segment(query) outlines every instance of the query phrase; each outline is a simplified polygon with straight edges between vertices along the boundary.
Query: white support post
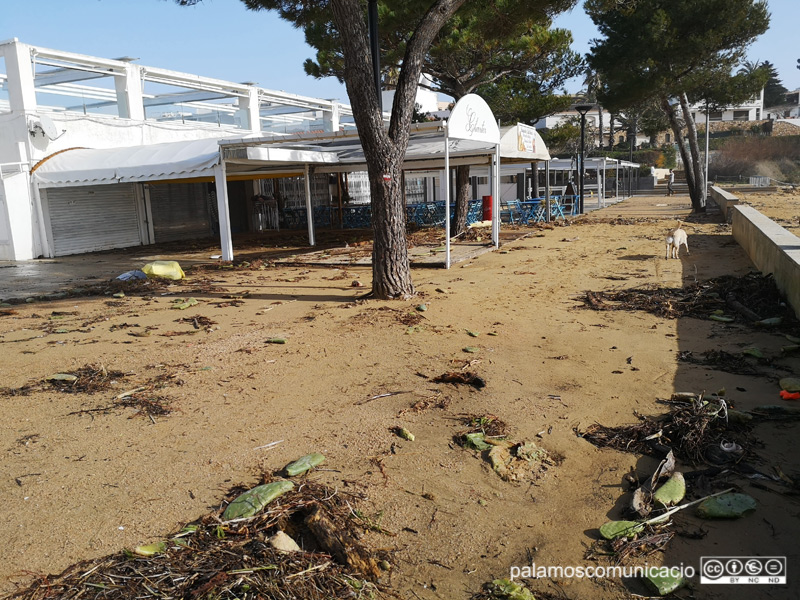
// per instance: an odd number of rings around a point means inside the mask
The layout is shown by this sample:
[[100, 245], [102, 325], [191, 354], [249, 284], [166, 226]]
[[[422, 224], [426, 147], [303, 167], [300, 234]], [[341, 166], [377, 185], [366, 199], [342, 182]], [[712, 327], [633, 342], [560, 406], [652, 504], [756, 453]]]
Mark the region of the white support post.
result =
[[222, 257], [224, 261], [233, 261], [233, 250], [229, 208], [227, 192], [227, 187], [225, 163], [220, 155], [220, 163], [215, 168], [214, 172], [216, 191], [219, 222]]
[[242, 129], [246, 129], [255, 133], [261, 132], [260, 108], [259, 101], [258, 88], [251, 85], [248, 89], [248, 96], [238, 98], [238, 104], [239, 110], [237, 111], [240, 121]]
[[444, 160], [444, 171], [443, 175], [444, 187], [445, 221], [446, 252], [445, 259], [445, 268], [449, 269], [451, 264], [450, 247], [450, 179], [449, 156], [449, 143], [447, 122], [443, 121], [445, 151]]
[[15, 41], [6, 45], [4, 54], [7, 79], [8, 100], [11, 111], [34, 112], [38, 109], [35, 91], [33, 70], [31, 62], [31, 48], [27, 45]]
[[310, 246], [316, 246], [315, 241], [313, 217], [312, 203], [310, 181], [310, 169], [308, 164], [306, 162], [304, 173], [305, 192], [306, 206], [309, 243]]
[[115, 87], [116, 91], [119, 117], [143, 121], [145, 117], [142, 82], [140, 67], [132, 64], [127, 64], [123, 75], [115, 76]]
[[495, 248], [499, 248], [500, 213], [500, 200], [499, 196], [500, 192], [500, 145], [498, 142], [495, 149], [493, 187], [493, 214], [492, 235]]
[[550, 162], [548, 159], [545, 163], [545, 205], [546, 215], [550, 214], [551, 195], [550, 176]]
[[602, 204], [603, 209], [606, 205], [606, 177], [607, 161], [606, 157], [603, 157], [602, 164], [602, 179], [600, 179], [600, 185]]
[[340, 107], [339, 103], [334, 101], [331, 106], [331, 111], [323, 111], [323, 118], [324, 130], [327, 132], [338, 132], [340, 129]]
[[38, 247], [39, 251], [37, 255], [34, 251], [35, 256], [40, 255], [49, 258], [54, 257], [53, 252], [48, 241], [47, 231], [44, 216], [40, 191], [38, 183], [32, 177], [31, 185], [38, 224], [39, 242]]

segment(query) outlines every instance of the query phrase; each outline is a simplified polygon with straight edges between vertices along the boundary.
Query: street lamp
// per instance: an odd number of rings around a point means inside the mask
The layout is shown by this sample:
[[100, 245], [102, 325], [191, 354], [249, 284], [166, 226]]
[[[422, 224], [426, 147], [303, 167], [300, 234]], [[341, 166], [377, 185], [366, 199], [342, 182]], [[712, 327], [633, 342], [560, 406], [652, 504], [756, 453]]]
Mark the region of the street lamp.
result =
[[585, 170], [584, 166], [585, 156], [585, 130], [586, 114], [595, 106], [591, 104], [579, 104], [574, 106], [574, 108], [581, 116], [581, 131], [580, 150], [579, 173], [579, 190], [578, 213], [583, 215], [584, 209], [584, 176]]

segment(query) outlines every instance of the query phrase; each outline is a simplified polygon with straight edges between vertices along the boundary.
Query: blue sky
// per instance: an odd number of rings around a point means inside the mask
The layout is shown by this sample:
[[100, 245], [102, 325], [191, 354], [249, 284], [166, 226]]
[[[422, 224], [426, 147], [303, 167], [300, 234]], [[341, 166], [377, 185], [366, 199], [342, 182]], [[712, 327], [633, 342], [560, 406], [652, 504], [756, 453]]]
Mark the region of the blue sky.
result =
[[[274, 13], [247, 11], [240, 0], [206, 0], [196, 7], [179, 7], [171, 0], [5, 0], [0, 21], [0, 41], [15, 37], [25, 43], [108, 58], [131, 56], [139, 59], [138, 63], [240, 82], [253, 81], [264, 87], [309, 96], [347, 100], [345, 89], [334, 79], [316, 80], [304, 74], [302, 63], [313, 54], [304, 41], [303, 34], [278, 18]], [[800, 88], [800, 71], [795, 67], [800, 51], [795, 38], [797, 25], [800, 21], [800, 2], [796, 0], [768, 0], [773, 15], [771, 29], [753, 45], [749, 58], [774, 63], [785, 86], [790, 89]], [[598, 34], [580, 6], [559, 18], [557, 25], [572, 30], [575, 39], [574, 50], [584, 53], [588, 50], [590, 40]], [[577, 91], [578, 84], [574, 84], [569, 91]]]

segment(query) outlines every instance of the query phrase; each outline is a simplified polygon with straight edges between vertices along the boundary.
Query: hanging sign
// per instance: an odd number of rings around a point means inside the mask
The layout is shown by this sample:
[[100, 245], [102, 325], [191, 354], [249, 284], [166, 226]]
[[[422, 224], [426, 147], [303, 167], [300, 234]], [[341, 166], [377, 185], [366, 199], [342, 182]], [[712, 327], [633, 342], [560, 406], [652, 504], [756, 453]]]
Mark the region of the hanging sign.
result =
[[519, 123], [517, 125], [518, 151], [533, 153], [536, 151], [536, 133], [535, 128], [525, 124]]
[[448, 137], [453, 138], [486, 142], [496, 144], [500, 142], [500, 132], [493, 114], [487, 103], [479, 96], [475, 94], [467, 94], [458, 101], [453, 108], [448, 123]]

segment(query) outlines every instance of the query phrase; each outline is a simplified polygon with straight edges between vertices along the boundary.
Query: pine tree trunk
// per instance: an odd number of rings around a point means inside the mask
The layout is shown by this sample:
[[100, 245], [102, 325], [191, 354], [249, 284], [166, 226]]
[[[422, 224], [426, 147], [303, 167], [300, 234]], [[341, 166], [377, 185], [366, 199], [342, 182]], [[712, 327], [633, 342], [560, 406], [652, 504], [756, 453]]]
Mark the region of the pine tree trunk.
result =
[[706, 211], [706, 192], [704, 184], [703, 165], [699, 148], [696, 125], [692, 116], [687, 96], [684, 92], [680, 97], [680, 101], [686, 125], [692, 162], [691, 166], [694, 177], [694, 185], [690, 187], [690, 196], [692, 201], [693, 211], [700, 213]]
[[608, 149], [612, 151], [614, 146], [615, 128], [615, 123], [616, 115], [612, 113], [610, 116], [609, 131], [609, 142]]
[[661, 97], [661, 103], [662, 109], [665, 113], [668, 119], [680, 153], [688, 186], [692, 189], [694, 182], [694, 173], [691, 167], [691, 162], [685, 146], [683, 142], [682, 127], [672, 106], [671, 106], [667, 97]]
[[467, 220], [470, 197], [470, 186], [469, 179], [470, 169], [469, 165], [460, 165], [455, 168], [456, 174], [456, 202], [454, 220], [451, 229], [451, 236], [459, 235], [465, 232], [467, 228]]
[[375, 238], [373, 248], [373, 295], [385, 299], [410, 297], [415, 291], [411, 279], [405, 225], [405, 209], [402, 188], [401, 166], [409, 142], [409, 132], [418, 82], [422, 69], [422, 60], [442, 26], [466, 0], [436, 0], [419, 23], [408, 42], [396, 88], [391, 120], [388, 132], [384, 126], [374, 82], [364, 6], [360, 0], [331, 0], [330, 6], [342, 45], [344, 60], [344, 79], [361, 143], [365, 154], [370, 182], [372, 221]]
[[370, 152], [365, 145], [370, 183], [372, 224], [374, 236], [372, 261], [373, 265], [373, 294], [380, 298], [400, 298], [409, 297], [414, 294], [414, 288], [411, 278], [406, 233], [406, 215], [402, 192], [402, 153], [395, 151], [381, 157]]

